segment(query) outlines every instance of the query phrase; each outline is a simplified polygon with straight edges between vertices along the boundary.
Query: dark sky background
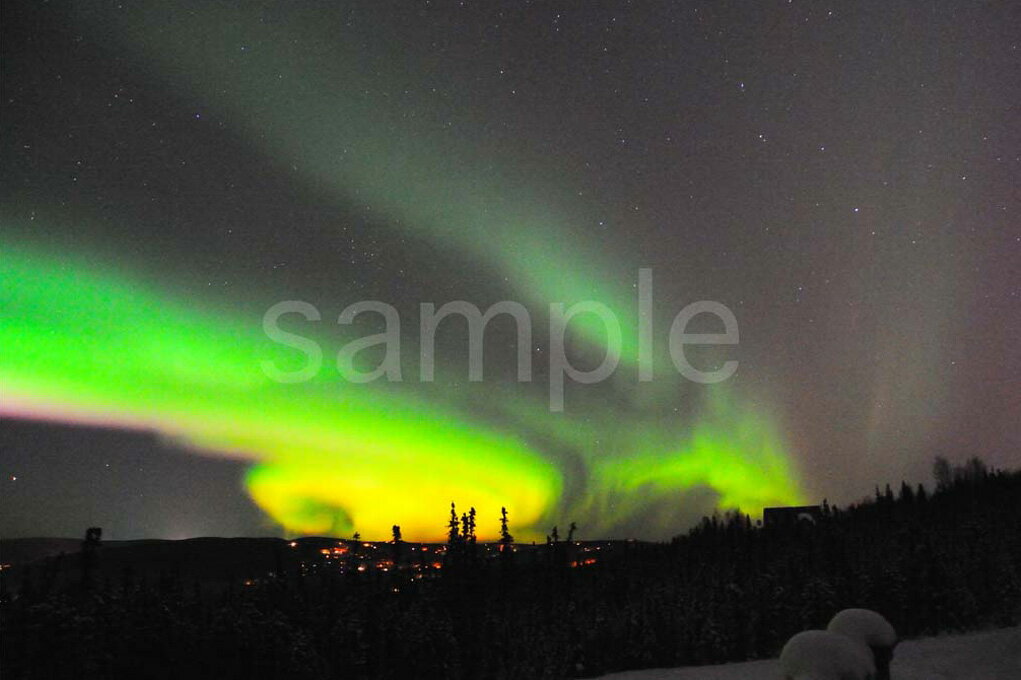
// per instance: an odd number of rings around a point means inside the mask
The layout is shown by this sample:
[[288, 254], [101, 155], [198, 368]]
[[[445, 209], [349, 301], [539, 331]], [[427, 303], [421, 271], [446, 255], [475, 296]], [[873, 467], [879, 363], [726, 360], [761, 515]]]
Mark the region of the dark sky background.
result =
[[[114, 3], [4, 2], [2, 22], [2, 244], [97, 263], [203, 310], [223, 310], [257, 331], [267, 307], [280, 300], [308, 300], [328, 319], [359, 298], [383, 300], [400, 309], [407, 338], [415, 339], [419, 302], [520, 300], [536, 312], [536, 384], [515, 385], [511, 327], [496, 323], [486, 345], [487, 381], [473, 386], [464, 381], [463, 327], [440, 333], [438, 343], [460, 378], [406, 388], [532, 442], [569, 479], [548, 518], [586, 508], [599, 467], [530, 416], [519, 427], [506, 404], [517, 399], [544, 408], [545, 305], [563, 290], [632, 297], [640, 266], [654, 270], [658, 343], [676, 311], [696, 299], [720, 300], [740, 323], [739, 368], [729, 387], [738, 409], [771, 421], [807, 500], [846, 503], [870, 494], [874, 484], [928, 481], [932, 456], [979, 457], [1001, 468], [1021, 464], [1021, 197], [1020, 12], [1011, 2], [552, 2]], [[111, 538], [280, 534], [242, 487], [249, 462], [132, 425], [140, 413], [94, 428], [64, 417], [59, 389], [25, 409], [5, 408], [0, 426], [0, 536], [75, 535], [96, 524]], [[578, 431], [637, 430], [675, 416], [682, 434], [701, 419], [699, 386], [654, 383], [641, 392], [624, 366], [614, 382], [569, 390], [565, 421]], [[679, 532], [703, 507], [676, 512], [603, 499], [613, 511], [588, 523], [606, 534], [629, 534], [654, 519], [657, 537]], [[618, 452], [593, 434], [596, 460]], [[10, 365], [0, 364], [6, 400]], [[17, 308], [5, 323], [17, 333]]]

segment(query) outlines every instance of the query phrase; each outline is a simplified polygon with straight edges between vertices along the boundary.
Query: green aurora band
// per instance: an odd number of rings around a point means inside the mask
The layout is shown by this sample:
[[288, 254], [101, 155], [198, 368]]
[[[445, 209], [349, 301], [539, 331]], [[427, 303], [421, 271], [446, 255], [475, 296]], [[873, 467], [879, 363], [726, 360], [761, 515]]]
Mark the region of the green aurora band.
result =
[[[491, 406], [507, 414], [502, 428], [450, 404], [428, 403], [407, 384], [349, 384], [338, 372], [324, 370], [307, 383], [283, 385], [266, 378], [260, 363], [268, 358], [281, 366], [294, 365], [295, 352], [272, 343], [253, 325], [158, 294], [152, 282], [112, 268], [5, 245], [0, 262], [0, 347], [1, 410], [11, 415], [156, 430], [208, 453], [256, 460], [246, 479], [247, 490], [256, 503], [290, 533], [343, 535], [355, 530], [370, 538], [384, 538], [394, 522], [410, 539], [441, 539], [445, 508], [451, 500], [476, 507], [483, 520], [479, 537], [493, 538], [500, 506], [506, 506], [515, 519], [519, 539], [535, 538], [560, 517], [585, 517], [588, 535], [610, 535], [630, 519], [678, 507], [686, 489], [707, 488], [716, 493], [719, 507], [757, 512], [763, 505], [801, 502], [801, 495], [780, 440], [766, 419], [749, 416], [718, 395], [707, 401], [705, 416], [685, 433], [676, 424], [637, 419], [621, 428], [618, 415], [607, 410], [587, 413], [584, 421], [548, 412], [542, 400], [502, 399]], [[549, 448], [572, 451], [585, 466], [584, 487], [567, 499], [563, 494], [570, 470], [558, 466], [550, 452], [527, 442], [546, 441]]]
[[[278, 384], [262, 373], [262, 361], [296, 368], [297, 352], [268, 340], [255, 320], [195, 304], [171, 293], [165, 282], [134, 274], [119, 262], [104, 266], [82, 251], [75, 260], [17, 242], [5, 243], [0, 266], [0, 383], [3, 412], [19, 416], [150, 429], [178, 439], [201, 452], [253, 460], [245, 485], [253, 500], [290, 533], [386, 537], [395, 522], [409, 539], [441, 539], [448, 503], [477, 507], [482, 539], [496, 535], [500, 506], [508, 507], [519, 540], [541, 537], [551, 524], [577, 518], [588, 536], [644, 535], [663, 538], [691, 513], [687, 495], [709, 490], [716, 507], [757, 512], [763, 505], [801, 502], [797, 477], [769, 414], [745, 408], [718, 387], [701, 386], [699, 408], [685, 419], [655, 410], [682, 387], [661, 354], [655, 355], [657, 383], [633, 387], [638, 355], [637, 306], [632, 286], [637, 266], [620, 247], [587, 239], [576, 190], [564, 190], [563, 171], [492, 150], [483, 124], [454, 112], [463, 128], [446, 132], [428, 112], [439, 110], [426, 91], [395, 102], [373, 87], [377, 77], [397, 91], [423, 80], [417, 63], [401, 71], [364, 55], [359, 35], [336, 36], [337, 23], [314, 8], [286, 22], [262, 21], [271, 6], [197, 6], [194, 13], [147, 2], [122, 8], [79, 4], [69, 11], [112, 43], [137, 53], [224, 120], [286, 175], [294, 175], [339, 203], [364, 205], [385, 225], [485, 267], [532, 303], [602, 301], [617, 314], [624, 339], [621, 372], [609, 385], [613, 395], [574, 395], [570, 413], [549, 413], [544, 393], [520, 385], [486, 384], [483, 398], [475, 400], [425, 384], [351, 384], [335, 370], [324, 370], [305, 384]], [[572, 324], [592, 349], [604, 347], [604, 327], [590, 315], [580, 315]]]

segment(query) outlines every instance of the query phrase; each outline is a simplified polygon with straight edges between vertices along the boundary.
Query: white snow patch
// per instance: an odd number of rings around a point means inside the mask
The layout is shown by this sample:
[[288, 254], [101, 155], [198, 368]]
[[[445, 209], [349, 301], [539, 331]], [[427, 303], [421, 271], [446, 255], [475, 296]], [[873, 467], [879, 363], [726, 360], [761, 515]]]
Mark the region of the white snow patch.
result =
[[[1016, 680], [1021, 677], [1021, 627], [984, 632], [904, 641], [897, 646], [891, 669], [892, 680]], [[751, 662], [708, 666], [623, 672], [604, 676], [607, 680], [780, 680], [781, 674], [777, 659]]]

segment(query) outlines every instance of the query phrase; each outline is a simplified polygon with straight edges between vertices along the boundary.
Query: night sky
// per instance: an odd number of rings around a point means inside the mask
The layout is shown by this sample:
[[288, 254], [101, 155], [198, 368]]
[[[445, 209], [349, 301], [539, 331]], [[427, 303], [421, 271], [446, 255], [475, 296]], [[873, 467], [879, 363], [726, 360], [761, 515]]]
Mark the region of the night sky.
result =
[[[933, 455], [959, 461], [976, 454], [998, 468], [1021, 465], [1021, 125], [1021, 12], [1007, 2], [649, 2], [3, 3], [0, 193], [0, 536], [77, 535], [95, 524], [110, 538], [325, 534], [386, 538], [395, 522], [408, 538], [440, 538], [451, 501], [479, 508], [481, 538], [495, 536], [503, 504], [519, 540], [542, 539], [552, 525], [578, 521], [580, 537], [668, 538], [713, 509], [828, 501], [842, 505], [871, 494], [874, 484], [929, 481]], [[563, 412], [550, 412], [550, 303], [601, 302], [619, 316], [623, 344], [618, 370], [600, 384], [568, 384]], [[533, 380], [518, 383], [515, 325], [499, 315], [486, 328], [484, 381], [469, 382], [466, 323], [451, 317], [438, 330], [436, 381], [419, 381], [419, 304], [459, 300], [485, 308], [509, 299], [531, 311]], [[740, 344], [689, 349], [690, 362], [706, 372], [738, 360], [733, 378], [707, 386], [680, 377], [666, 352], [671, 319], [702, 299], [723, 303], [740, 324]], [[339, 348], [385, 329], [382, 315], [363, 312], [349, 326], [336, 323], [342, 309], [363, 299], [385, 302], [399, 311], [401, 381], [353, 382], [335, 366]], [[320, 322], [286, 315], [279, 326], [321, 345], [323, 365], [310, 381], [283, 385], [267, 378], [263, 362], [296, 371], [303, 353], [266, 337], [262, 317], [275, 303], [296, 300], [316, 306]], [[566, 350], [575, 366], [594, 369], [606, 354], [607, 332], [588, 314], [570, 325]], [[655, 381], [639, 382], [639, 268], [651, 269]], [[384, 357], [380, 345], [356, 354], [355, 367], [371, 371]], [[687, 331], [720, 334], [721, 319], [702, 314]]]

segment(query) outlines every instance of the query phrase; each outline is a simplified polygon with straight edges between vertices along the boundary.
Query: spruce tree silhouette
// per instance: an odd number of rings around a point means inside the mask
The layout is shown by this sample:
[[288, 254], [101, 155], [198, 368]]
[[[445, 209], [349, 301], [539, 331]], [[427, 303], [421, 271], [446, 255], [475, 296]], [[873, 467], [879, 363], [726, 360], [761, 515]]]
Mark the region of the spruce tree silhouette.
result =
[[500, 532], [500, 551], [502, 560], [505, 565], [510, 563], [513, 555], [513, 537], [509, 530], [508, 513], [506, 507], [501, 507]]
[[403, 543], [400, 525], [392, 525], [392, 557], [395, 568], [399, 568], [401, 563], [403, 548]]

